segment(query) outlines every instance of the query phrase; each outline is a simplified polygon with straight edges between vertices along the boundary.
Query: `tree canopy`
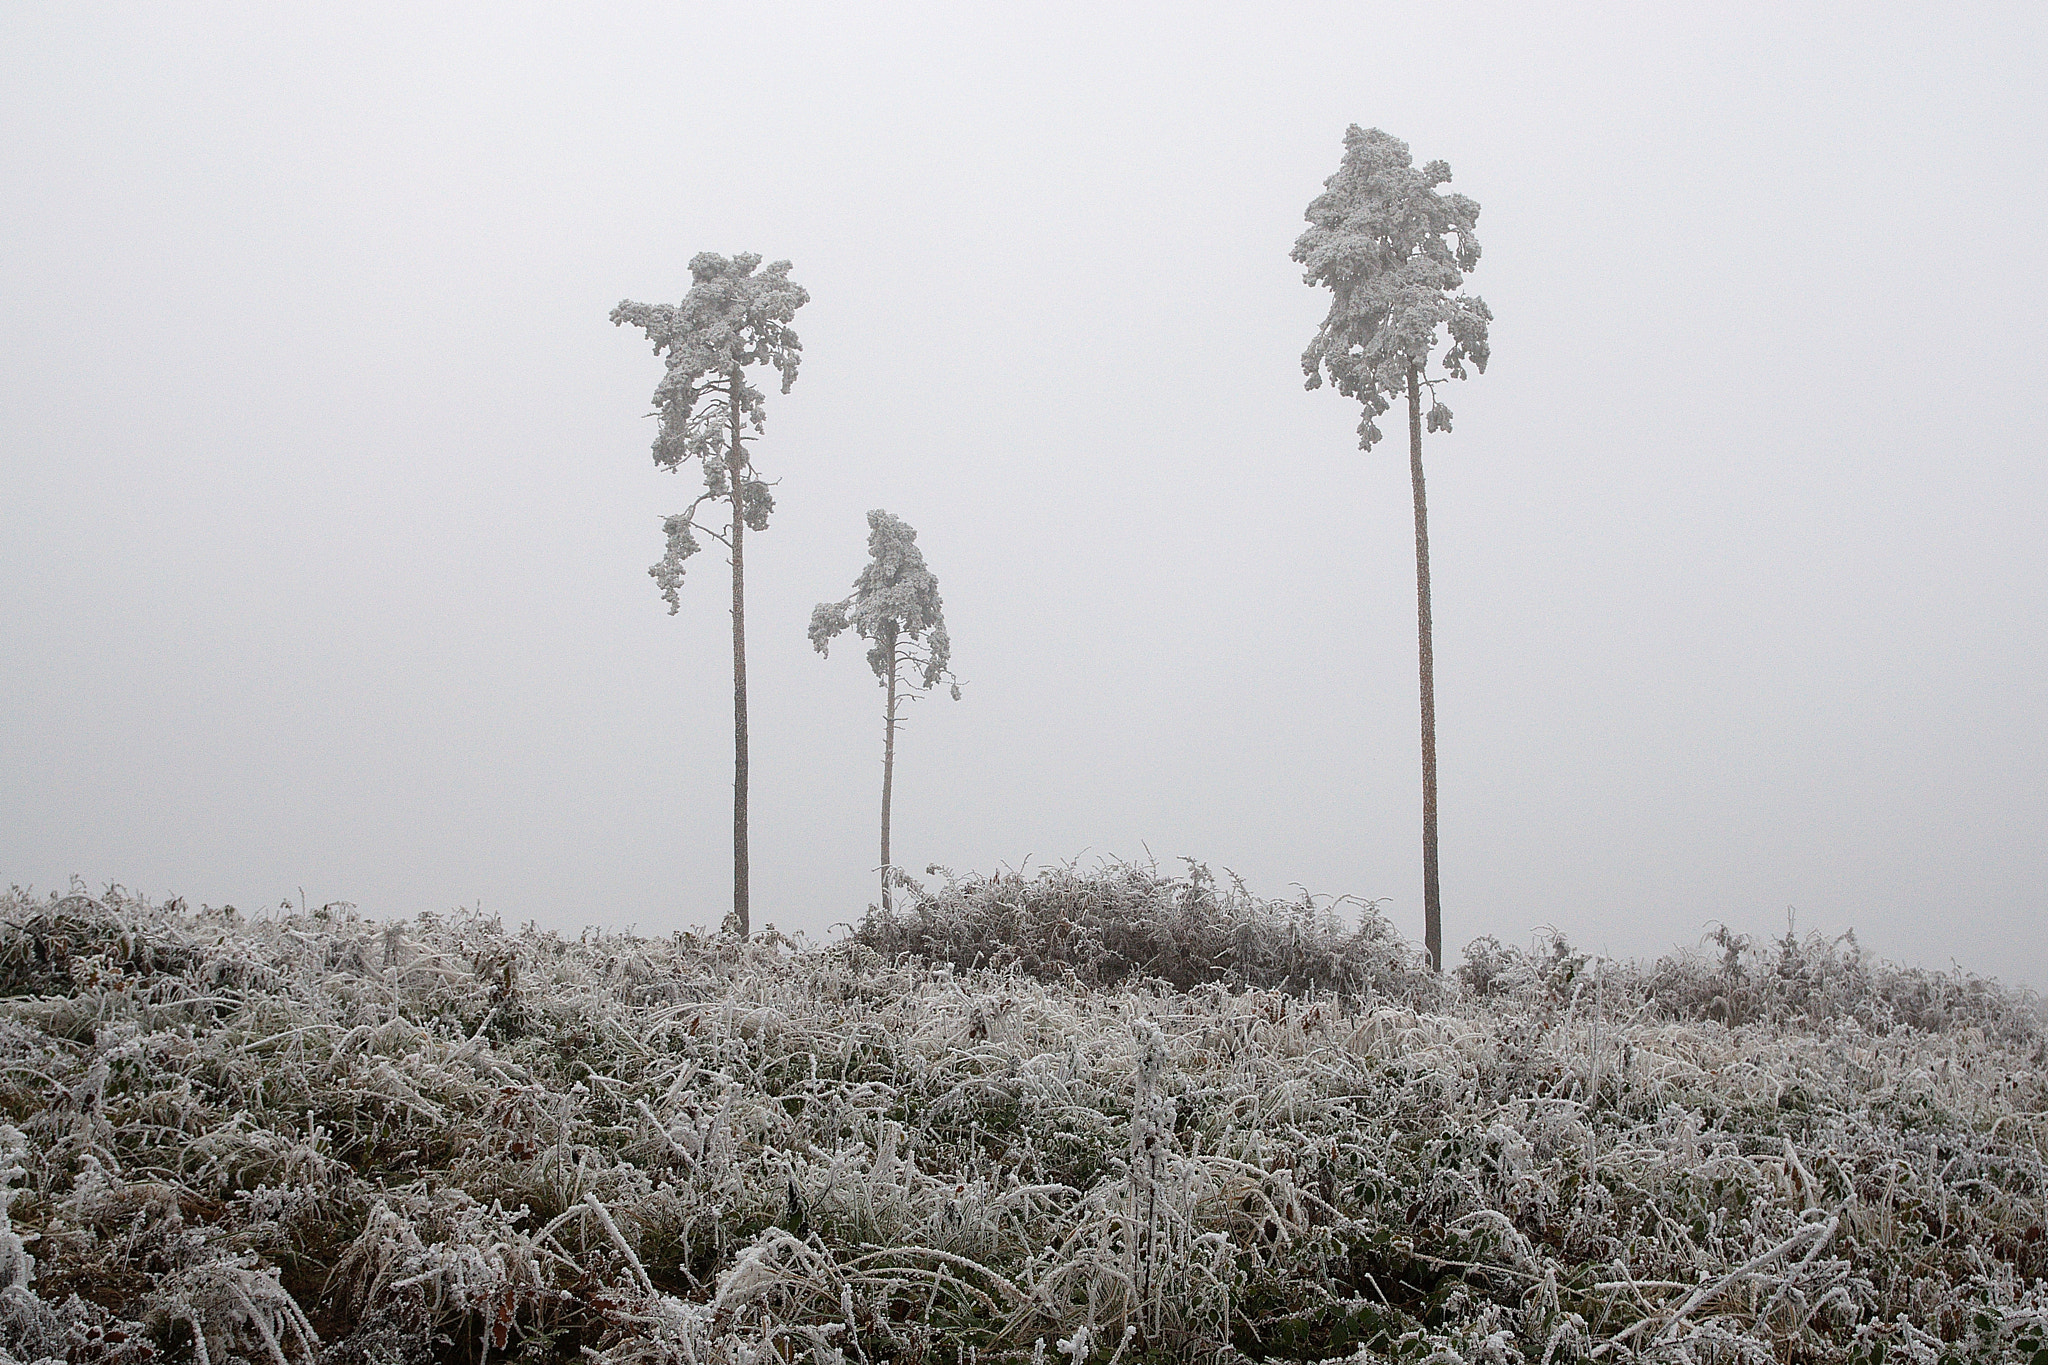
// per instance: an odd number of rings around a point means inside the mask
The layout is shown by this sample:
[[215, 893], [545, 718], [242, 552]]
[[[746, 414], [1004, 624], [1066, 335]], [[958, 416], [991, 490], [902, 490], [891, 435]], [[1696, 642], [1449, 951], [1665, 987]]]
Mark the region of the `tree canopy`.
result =
[[[1304, 282], [1331, 288], [1330, 309], [1301, 360], [1311, 390], [1327, 381], [1365, 407], [1359, 431], [1361, 448], [1370, 449], [1383, 435], [1376, 421], [1407, 388], [1412, 364], [1422, 383], [1441, 327], [1451, 338], [1439, 361], [1449, 377], [1465, 378], [1467, 363], [1483, 373], [1487, 364], [1490, 311], [1482, 299], [1459, 292], [1482, 251], [1474, 231], [1481, 206], [1462, 194], [1437, 192], [1452, 177], [1449, 165], [1440, 159], [1415, 168], [1408, 144], [1378, 129], [1362, 129], [1354, 124], [1347, 129], [1341, 166], [1305, 211], [1310, 225], [1297, 239], [1290, 256], [1304, 267]], [[1451, 410], [1435, 400], [1426, 416], [1429, 431], [1450, 430]]]
[[746, 379], [746, 367], [768, 364], [780, 373], [782, 393], [790, 392], [801, 360], [801, 343], [791, 325], [795, 312], [810, 300], [807, 291], [789, 279], [791, 261], [777, 261], [758, 271], [762, 258], [753, 252], [727, 257], [706, 251], [690, 260], [693, 285], [679, 305], [620, 302], [610, 315], [615, 325], [632, 324], [645, 332], [667, 369], [652, 398], [660, 424], [652, 449], [656, 465], [675, 472], [692, 459], [701, 463], [705, 488], [688, 510], [664, 520], [667, 547], [663, 559], [649, 568], [673, 614], [677, 611], [685, 561], [699, 550], [697, 530], [724, 539], [696, 523], [696, 513], [706, 501], [732, 501], [748, 529], [763, 530], [774, 505], [770, 487], [753, 468], [741, 429], [765, 430], [765, 394]]
[[[902, 662], [914, 664], [913, 685], [928, 689], [949, 676], [950, 648], [937, 581], [916, 544], [916, 531], [894, 515], [879, 509], [868, 512], [870, 558], [854, 582], [854, 593], [842, 601], [818, 604], [813, 611], [808, 636], [820, 654], [827, 654], [830, 641], [849, 628], [872, 643], [866, 658], [878, 679], [885, 683]], [[960, 691], [956, 682], [950, 690], [957, 701]]]

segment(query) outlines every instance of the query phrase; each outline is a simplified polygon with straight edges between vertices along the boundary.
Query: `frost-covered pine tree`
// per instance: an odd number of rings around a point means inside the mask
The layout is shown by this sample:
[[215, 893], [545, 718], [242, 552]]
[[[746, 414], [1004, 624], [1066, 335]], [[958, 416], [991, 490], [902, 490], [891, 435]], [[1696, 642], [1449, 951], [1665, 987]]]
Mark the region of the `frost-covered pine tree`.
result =
[[[1474, 228], [1481, 207], [1467, 196], [1437, 192], [1452, 177], [1448, 163], [1438, 159], [1416, 169], [1407, 144], [1378, 129], [1363, 130], [1354, 124], [1346, 131], [1341, 165], [1305, 212], [1310, 225], [1294, 245], [1291, 258], [1305, 267], [1304, 281], [1331, 289], [1332, 305], [1302, 359], [1310, 390], [1329, 382], [1365, 408], [1359, 431], [1361, 449], [1369, 450], [1383, 435], [1376, 421], [1399, 395], [1407, 399], [1416, 552], [1422, 760], [1425, 944], [1432, 966], [1441, 971], [1442, 942], [1438, 871], [1436, 746], [1428, 538], [1422, 451], [1422, 430], [1450, 432], [1452, 412], [1435, 396], [1438, 384], [1487, 366], [1490, 311], [1482, 299], [1459, 291], [1481, 256]], [[1440, 358], [1442, 376], [1429, 373], [1433, 350], [1446, 332], [1449, 341]], [[1432, 404], [1424, 415], [1422, 389], [1429, 388]]]
[[851, 597], [815, 606], [809, 626], [809, 638], [821, 656], [827, 654], [830, 641], [849, 628], [871, 643], [867, 662], [886, 691], [884, 767], [880, 832], [882, 908], [890, 909], [891, 813], [894, 762], [900, 702], [914, 699], [942, 681], [948, 682], [953, 700], [960, 700], [960, 687], [950, 670], [950, 645], [937, 583], [915, 543], [916, 530], [884, 510], [869, 511], [869, 561], [855, 581]]
[[[788, 393], [797, 375], [802, 347], [790, 324], [797, 309], [810, 301], [806, 290], [789, 280], [790, 261], [777, 261], [762, 269], [760, 255], [700, 253], [689, 262], [694, 283], [679, 305], [622, 302], [610, 313], [613, 323], [639, 326], [665, 361], [666, 372], [653, 397], [660, 426], [652, 449], [656, 465], [673, 472], [693, 463], [701, 467], [704, 489], [686, 511], [665, 518], [666, 553], [649, 571], [675, 614], [687, 559], [701, 548], [696, 536], [701, 531], [730, 550], [734, 695], [733, 919], [741, 936], [750, 933], [748, 839], [748, 736], [744, 606], [744, 532], [764, 530], [774, 504], [769, 485], [754, 469], [747, 445], [765, 426], [765, 395], [746, 380], [746, 367], [765, 364], [780, 372], [782, 393]], [[725, 503], [729, 514], [724, 532], [696, 521], [706, 503]]]

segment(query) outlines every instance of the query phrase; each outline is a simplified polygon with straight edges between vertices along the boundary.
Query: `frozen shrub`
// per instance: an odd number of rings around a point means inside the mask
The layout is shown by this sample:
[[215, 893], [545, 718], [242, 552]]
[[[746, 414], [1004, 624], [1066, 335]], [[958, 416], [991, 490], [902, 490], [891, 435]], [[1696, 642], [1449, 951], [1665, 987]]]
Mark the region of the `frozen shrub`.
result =
[[1043, 869], [1033, 878], [1016, 873], [946, 877], [938, 890], [899, 876], [906, 902], [894, 910], [872, 907], [853, 938], [887, 957], [907, 954], [965, 969], [1014, 970], [1045, 981], [1069, 980], [1104, 989], [1155, 979], [1181, 991], [1204, 984], [1424, 1000], [1437, 994], [1432, 975], [1371, 903], [1359, 905], [1359, 926], [1347, 930], [1333, 907], [1310, 900], [1271, 901], [1254, 898], [1238, 883], [1222, 886], [1205, 865], [1191, 860], [1184, 876], [1164, 876], [1153, 866], [1114, 862], [1086, 872], [1070, 865]]
[[1486, 936], [1467, 945], [1456, 977], [1476, 998], [1513, 1000], [1529, 1009], [1576, 1000], [1596, 983], [1605, 1009], [1671, 1021], [1823, 1030], [1848, 1025], [1876, 1035], [1904, 1029], [1933, 1034], [1971, 1028], [2006, 1044], [2040, 1047], [2048, 1042], [2048, 1018], [2038, 997], [1961, 971], [1943, 973], [1879, 961], [1857, 943], [1853, 931], [1830, 940], [1816, 934], [1759, 940], [1723, 925], [1706, 937], [1698, 949], [1673, 953], [1649, 965], [1593, 960], [1554, 931], [1546, 931], [1531, 952]]

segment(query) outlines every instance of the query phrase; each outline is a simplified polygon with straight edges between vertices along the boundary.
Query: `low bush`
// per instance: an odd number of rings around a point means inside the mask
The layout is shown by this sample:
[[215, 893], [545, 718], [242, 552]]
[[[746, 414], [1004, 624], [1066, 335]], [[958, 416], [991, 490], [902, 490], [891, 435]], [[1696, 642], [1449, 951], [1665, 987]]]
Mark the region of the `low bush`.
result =
[[1876, 1035], [1908, 1030], [1926, 1033], [1971, 1029], [2007, 1043], [2039, 1042], [2043, 1035], [2044, 1012], [2039, 998], [1959, 970], [1943, 972], [1882, 962], [1860, 946], [1852, 931], [1831, 939], [1812, 933], [1801, 939], [1790, 927], [1781, 938], [1764, 939], [1738, 934], [1723, 924], [1699, 948], [1671, 954], [1650, 965], [1601, 961], [1575, 950], [1563, 935], [1548, 931], [1535, 949], [1527, 952], [1486, 936], [1467, 945], [1457, 976], [1475, 995], [1539, 1008], [1544, 1000], [1574, 999], [1595, 988], [1616, 1012], [1662, 1020], [1804, 1028], [1853, 1027]]
[[1155, 866], [1113, 862], [1087, 871], [1071, 865], [1046, 868], [1029, 877], [1019, 873], [959, 877], [947, 872], [936, 890], [901, 874], [895, 879], [905, 903], [893, 912], [872, 907], [852, 937], [888, 958], [906, 954], [961, 969], [1015, 970], [1043, 981], [1070, 981], [1102, 990], [1153, 980], [1183, 991], [1209, 983], [1288, 992], [1393, 997], [1418, 1003], [1439, 997], [1438, 980], [1371, 903], [1356, 903], [1359, 925], [1347, 929], [1335, 904], [1257, 899], [1233, 878], [1226, 887], [1200, 862], [1189, 860], [1184, 876], [1162, 875]]

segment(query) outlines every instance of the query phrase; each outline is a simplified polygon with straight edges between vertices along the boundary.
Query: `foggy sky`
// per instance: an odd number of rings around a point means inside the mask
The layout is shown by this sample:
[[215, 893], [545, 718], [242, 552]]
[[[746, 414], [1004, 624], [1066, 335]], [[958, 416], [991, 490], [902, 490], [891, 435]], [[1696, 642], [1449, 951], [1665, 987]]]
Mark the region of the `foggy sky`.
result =
[[1490, 371], [1450, 391], [1456, 431], [1429, 439], [1446, 948], [1552, 925], [1594, 952], [1654, 956], [1724, 922], [1745, 933], [1848, 929], [1887, 956], [2048, 987], [2048, 472], [2042, 463], [2048, 42], [2038, 7], [1702, 7], [1192, 6], [96, 7], [11, 4], [0, 25], [0, 880], [61, 890], [71, 875], [211, 904], [349, 900], [378, 917], [463, 905], [546, 925], [715, 926], [729, 903], [730, 684], [723, 558], [699, 556], [673, 619], [645, 571], [695, 481], [657, 473], [647, 451], [659, 361], [606, 314], [621, 297], [675, 302], [697, 251], [788, 257], [810, 295], [795, 391], [774, 395], [756, 461], [780, 482], [771, 526], [749, 542], [755, 920], [823, 937], [872, 898], [882, 696], [853, 648], [820, 660], [804, 638], [811, 604], [846, 595], [876, 506], [910, 521], [943, 590], [965, 700], [914, 707], [896, 771], [895, 855], [912, 870], [1193, 854], [1261, 891], [1374, 897], [1410, 937], [1421, 937], [1413, 564], [1403, 435], [1360, 453], [1354, 403], [1304, 388], [1298, 359], [1326, 305], [1287, 255], [1350, 122], [1386, 128], [1483, 205], [1473, 289], [1496, 313]]

